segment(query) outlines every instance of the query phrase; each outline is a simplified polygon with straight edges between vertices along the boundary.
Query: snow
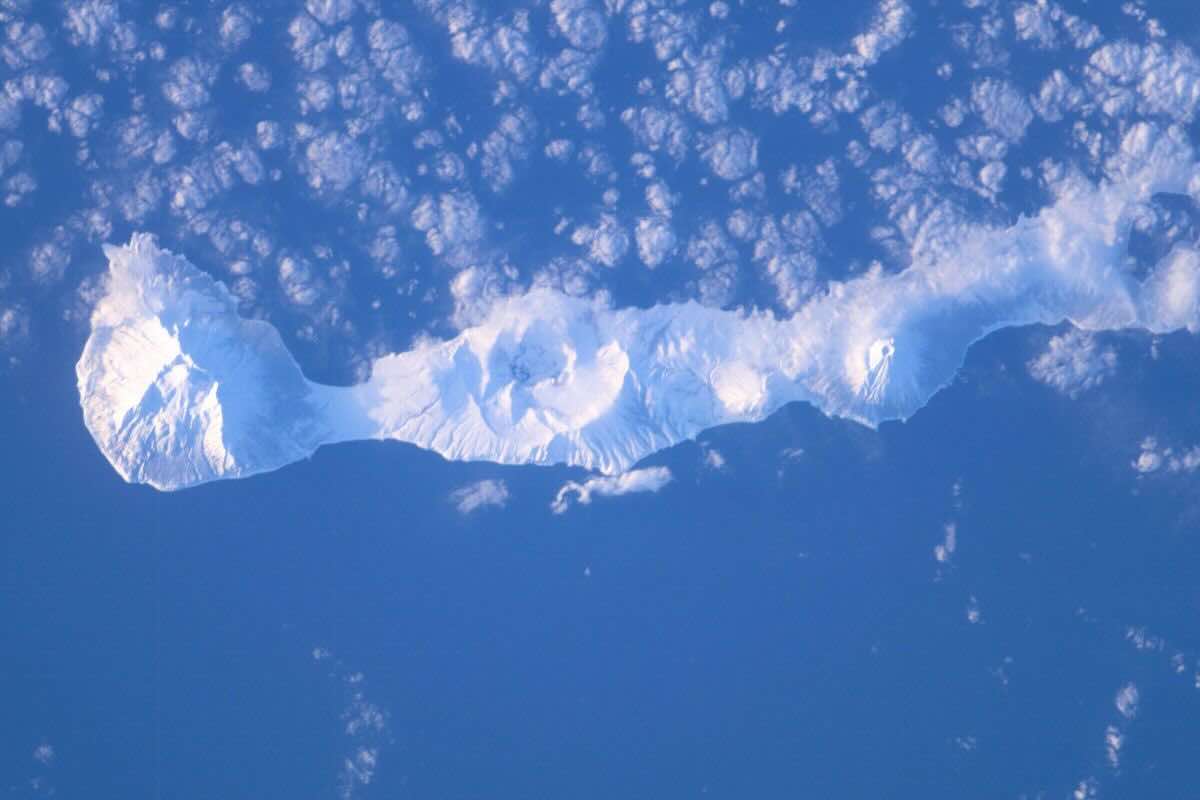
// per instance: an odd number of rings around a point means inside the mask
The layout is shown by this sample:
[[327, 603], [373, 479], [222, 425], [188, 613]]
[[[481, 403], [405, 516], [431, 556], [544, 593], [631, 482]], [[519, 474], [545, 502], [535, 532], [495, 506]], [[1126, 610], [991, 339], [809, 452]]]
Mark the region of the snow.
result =
[[162, 489], [179, 488], [220, 477], [253, 474], [302, 459], [333, 432], [323, 427], [322, 389], [306, 381], [275, 330], [266, 322], [239, 319], [236, 301], [224, 287], [185, 261], [158, 249], [150, 238], [138, 235], [127, 248], [106, 247], [110, 265], [107, 292], [92, 314], [92, 332], [77, 368], [85, 422], [113, 466], [128, 481], [148, 483]]
[[901, 273], [868, 272], [804, 301], [789, 318], [711, 308], [692, 303], [616, 309], [548, 287], [497, 297], [480, 321], [447, 341], [424, 341], [411, 350], [375, 359], [370, 380], [352, 387], [327, 387], [307, 381], [268, 323], [239, 319], [231, 293], [189, 263], [157, 247], [152, 237], [137, 234], [127, 247], [109, 247], [110, 280], [92, 318], [92, 332], [77, 370], [86, 423], [104, 454], [124, 477], [168, 489], [273, 469], [306, 456], [322, 444], [365, 438], [407, 441], [455, 460], [483, 460], [511, 464], [567, 464], [617, 476], [646, 456], [719, 424], [761, 420], [788, 402], [806, 401], [825, 413], [870, 425], [910, 417], [953, 378], [971, 343], [1004, 326], [1069, 322], [1084, 331], [1138, 327], [1158, 333], [1200, 326], [1200, 258], [1184, 244], [1177, 247], [1139, 283], [1123, 266], [1131, 216], [1157, 192], [1186, 193], [1200, 174], [1183, 130], [1134, 126], [1109, 168], [1116, 179], [1094, 185], [1079, 177], [1064, 180], [1055, 203], [1007, 228], [961, 223], [953, 229], [954, 245], [932, 250]]

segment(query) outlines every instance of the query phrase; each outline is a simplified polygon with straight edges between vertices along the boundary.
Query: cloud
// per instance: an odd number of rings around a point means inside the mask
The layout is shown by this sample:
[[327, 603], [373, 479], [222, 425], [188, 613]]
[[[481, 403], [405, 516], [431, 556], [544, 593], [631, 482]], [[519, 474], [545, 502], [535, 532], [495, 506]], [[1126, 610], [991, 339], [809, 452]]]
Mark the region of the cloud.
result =
[[29, 312], [21, 306], [9, 305], [0, 302], [0, 348], [14, 347], [29, 335]]
[[745, 128], [726, 128], [705, 137], [702, 144], [701, 155], [715, 176], [728, 181], [739, 180], [748, 176], [757, 169], [758, 149], [758, 138]]
[[1089, 58], [1086, 74], [1094, 93], [1108, 112], [1124, 111], [1125, 99], [1131, 92], [1136, 101], [1139, 112], [1153, 115], [1162, 114], [1181, 122], [1191, 122], [1200, 103], [1200, 61], [1189, 47], [1168, 47], [1158, 41], [1142, 46], [1126, 41], [1116, 41], [1099, 47]]
[[374, 780], [382, 748], [391, 742], [389, 718], [387, 712], [369, 700], [366, 693], [366, 682], [364, 674], [349, 669], [326, 648], [316, 647], [311, 651], [314, 662], [328, 665], [330, 678], [341, 685], [344, 695], [344, 704], [341, 714], [344, 740], [349, 753], [343, 757], [338, 782], [340, 800], [352, 800], [362, 787], [369, 785]]
[[95, 129], [102, 116], [104, 100], [102, 96], [94, 93], [89, 93], [77, 96], [73, 99], [64, 113], [68, 128], [74, 137], [82, 139]]
[[[770, 333], [810, 363], [771, 362], [765, 414], [799, 375], [814, 376], [790, 397], [877, 422], [841, 391], [849, 380], [875, 394], [927, 395], [942, 383], [960, 345], [1004, 319], [981, 319], [995, 306], [1024, 318], [1076, 314], [1080, 296], [1106, 297], [1096, 327], [1166, 321], [1161, 314], [1120, 314], [1120, 294], [1135, 305], [1151, 295], [1185, 327], [1195, 318], [1197, 258], [1185, 245], [1145, 292], [1133, 272], [1109, 281], [1125, 242], [1103, 209], [1134, 204], [1158, 189], [1121, 164], [1149, 157], [1171, 121], [1194, 117], [1200, 64], [1184, 41], [1105, 38], [1052, 2], [1024, 0], [943, 27], [909, 1], [875, 0], [842, 40], [815, 48], [746, 34], [751, 4], [672, 4], [555, 0], [528, 11], [460, 0], [422, 0], [399, 24], [379, 0], [300, 0], [284, 5], [222, 0], [198, 16], [175, 2], [129, 22], [127, 4], [111, 0], [67, 0], [57, 23], [34, 22], [37, 0], [4, 0], [0, 57], [12, 72], [0, 97], [1, 146], [20, 155], [0, 176], [0, 201], [37, 208], [61, 189], [35, 162], [49, 152], [25, 132], [44, 118], [83, 167], [65, 200], [107, 221], [86, 234], [94, 241], [125, 222], [154, 227], [230, 281], [247, 317], [287, 320], [283, 338], [342, 336], [353, 341], [346, 361], [368, 362], [393, 321], [440, 332], [486, 313], [537, 281], [577, 297], [613, 297], [647, 311], [657, 301], [698, 298], [710, 308], [755, 307], [815, 323], [795, 337], [781, 327]], [[922, 37], [965, 49], [928, 107], [872, 83], [885, 55], [920, 28]], [[309, 253], [310, 239], [336, 239], [350, 264], [379, 264], [340, 281]], [[268, 229], [277, 245], [266, 257], [227, 241], [231, 214]], [[690, 412], [619, 440], [653, 448], [695, 431]], [[496, 197], [488, 190], [538, 185], [543, 146], [564, 163], [565, 181], [516, 197]], [[1006, 47], [1051, 46], [1089, 48], [1039, 59], [1027, 71], [1005, 69]], [[630, 43], [650, 59], [631, 72], [604, 70], [605, 92], [596, 92], [597, 66]], [[239, 150], [256, 143], [258, 161], [242, 160], [256, 191], [239, 191], [238, 171], [217, 149]], [[465, 113], [447, 90], [464, 75], [473, 76], [483, 107]], [[66, 271], [47, 258], [45, 274], [80, 281], [94, 268], [80, 246]], [[650, 283], [606, 266], [635, 261], [661, 267]], [[266, 73], [273, 31], [296, 53]], [[68, 40], [79, 45], [88, 69], [63, 72]], [[547, 247], [536, 219], [560, 222], [568, 234]], [[323, 347], [301, 352], [339, 370], [343, 352]], [[1188, 192], [1191, 165], [1179, 158], [1172, 191]], [[219, 106], [231, 88], [248, 113], [228, 115]], [[776, 132], [819, 129], [818, 139], [778, 139]], [[872, 252], [856, 263], [844, 257], [859, 238]], [[318, 221], [294, 241], [293, 214]], [[43, 232], [31, 232], [11, 250], [28, 254]], [[53, 313], [12, 293], [5, 305]], [[1033, 196], [1051, 198], [1043, 209], [1013, 207]], [[953, 131], [928, 112], [952, 107]], [[537, 455], [554, 458], [559, 446], [537, 442]], [[494, 451], [530, 453], [508, 438]], [[619, 472], [647, 453], [604, 465]], [[384, 288], [373, 283], [384, 271], [401, 279]], [[703, 325], [680, 335], [711, 342]], [[1053, 276], [1079, 281], [1059, 295]], [[635, 357], [630, 380], [650, 379]], [[1064, 124], [1033, 127], [1032, 113]], [[888, 410], [904, 415], [916, 406], [902, 401]], [[435, 134], [440, 142], [426, 151], [416, 143]], [[701, 384], [713, 373], [690, 362]], [[976, 78], [973, 63], [997, 66]], [[696, 227], [710, 223], [727, 243]], [[564, 435], [569, 456], [581, 440]], [[374, 316], [360, 303], [382, 301]]]
[[638, 108], [628, 108], [622, 112], [621, 119], [629, 129], [639, 144], [651, 152], [665, 151], [674, 160], [681, 161], [686, 157], [691, 135], [690, 129], [685, 118], [679, 113], [651, 106]]
[[779, 457], [783, 463], [793, 463], [798, 461], [805, 455], [805, 449], [798, 447], [791, 448], [785, 448], [779, 452]]
[[29, 267], [34, 280], [40, 283], [52, 284], [62, 280], [71, 262], [70, 237], [63, 227], [58, 227], [49, 238], [34, 246], [29, 259]]
[[248, 91], [259, 93], [268, 91], [271, 86], [271, 75], [265, 67], [255, 62], [245, 62], [238, 67], [237, 75], [239, 81]]
[[602, 214], [596, 226], [581, 225], [572, 232], [572, 241], [576, 244], [586, 247], [590, 259], [607, 267], [613, 267], [624, 258], [630, 247], [630, 237], [624, 226], [612, 214]]
[[43, 742], [36, 747], [33, 752], [33, 759], [38, 763], [44, 766], [51, 766], [54, 762], [56, 758], [56, 753], [54, 748], [50, 743]]
[[456, 489], [450, 494], [450, 499], [460, 513], [466, 515], [483, 508], [493, 507], [498, 508], [504, 508], [510, 497], [506, 483], [502, 480], [485, 479]]
[[973, 109], [981, 118], [987, 127], [1012, 142], [1019, 142], [1024, 136], [1026, 129], [1033, 119], [1033, 112], [1023, 92], [1009, 81], [987, 78], [972, 85], [971, 95]]
[[22, 170], [13, 174], [4, 181], [3, 188], [4, 197], [2, 202], [9, 207], [14, 207], [20, 204], [39, 188], [37, 180], [29, 171]]
[[1106, 756], [1109, 764], [1114, 770], [1119, 768], [1120, 764], [1120, 754], [1124, 744], [1124, 735], [1115, 725], [1110, 725], [1106, 728], [1104, 737]]
[[957, 525], [953, 522], [949, 522], [944, 525], [943, 530], [943, 541], [934, 547], [934, 556], [936, 561], [941, 564], [946, 564], [950, 562], [957, 548]]
[[271, 150], [280, 146], [284, 140], [284, 136], [282, 128], [277, 122], [267, 120], [256, 123], [256, 139], [258, 146], [261, 150]]
[[472, 193], [465, 191], [453, 191], [435, 197], [426, 194], [415, 205], [411, 213], [412, 226], [425, 234], [426, 243], [433, 254], [454, 266], [468, 266], [476, 260], [479, 246], [484, 234], [485, 222], [477, 200]]
[[[1114, 178], [1093, 184], [1081, 176], [1061, 179], [1055, 203], [1009, 227], [968, 223], [948, 211], [947, 227], [922, 246], [919, 260], [899, 274], [871, 269], [805, 299], [788, 318], [675, 303], [617, 309], [545, 288], [498, 298], [485, 319], [452, 339], [377, 358], [369, 384], [318, 392], [340, 398], [324, 409], [296, 409], [320, 420], [329, 442], [366, 436], [414, 442], [452, 458], [524, 463], [564, 462], [616, 475], [646, 455], [722, 423], [760, 420], [788, 402], [807, 401], [823, 412], [873, 425], [911, 416], [954, 377], [970, 344], [1002, 326], [1069, 323], [1086, 330], [1141, 328], [1157, 333], [1200, 327], [1200, 254], [1181, 244], [1139, 282], [1123, 271], [1129, 212], [1158, 193], [1185, 191], [1199, 169], [1184, 130], [1136, 124], [1126, 131], [1120, 153], [1107, 164]], [[157, 441], [149, 434], [172, 415], [194, 411], [187, 381], [161, 389], [182, 393], [179, 402], [146, 406], [144, 425], [124, 424], [86, 391], [109, 379], [117, 347], [148, 364], [189, 344], [173, 344], [148, 359], [136, 350], [142, 339], [115, 335], [118, 329], [183, 312], [201, 291], [223, 311], [205, 318], [221, 335], [228, 352], [254, 351], [255, 340], [233, 341], [247, 330], [222, 290], [205, 281], [155, 282], [159, 274], [196, 275], [195, 266], [158, 250], [152, 239], [139, 234], [127, 248], [109, 248], [110, 271], [127, 279], [109, 281], [79, 373], [101, 370], [82, 384], [88, 420], [117, 436], [146, 435], [144, 442], [98, 440], [109, 457], [140, 461], [161, 455], [159, 448], [179, 448], [160, 462], [168, 474], [183, 462], [208, 464], [192, 481], [265, 469], [290, 445], [252, 463], [215, 463], [199, 451], [221, 437], [204, 437], [205, 428], [172, 427], [196, 441]], [[419, 201], [411, 219], [441, 257], [476, 245], [483, 223], [473, 195], [451, 194]], [[211, 158], [188, 169], [173, 185], [172, 205], [178, 214], [197, 214], [212, 197], [232, 185], [232, 174]], [[819, 233], [811, 213], [784, 214], [772, 235], [786, 248], [808, 243]], [[279, 280], [296, 303], [315, 301], [321, 275], [297, 261]], [[249, 365], [227, 363], [213, 350], [203, 373], [181, 366], [181, 380], [222, 381], [243, 368], [242, 381], [257, 380]], [[247, 438], [226, 424], [223, 435], [229, 453], [262, 448], [262, 429]], [[283, 348], [266, 355], [288, 374], [300, 368]], [[517, 367], [532, 354], [538, 354], [536, 372]], [[260, 397], [257, 387], [246, 386], [239, 400]], [[149, 387], [128, 385], [121, 392], [143, 392]]]
[[723, 471], [727, 466], [727, 461], [721, 452], [710, 445], [706, 443], [701, 443], [701, 448], [704, 466], [708, 469], [716, 471]]
[[1072, 398], [1101, 384], [1115, 372], [1117, 365], [1117, 355], [1111, 348], [1099, 346], [1093, 334], [1077, 330], [1072, 330], [1064, 334], [1052, 337], [1049, 341], [1045, 351], [1029, 362], [1027, 366], [1030, 374], [1036, 380]]
[[528, 109], [523, 108], [504, 115], [499, 121], [497, 128], [484, 141], [481, 148], [480, 168], [483, 176], [493, 191], [500, 192], [512, 182], [516, 174], [516, 164], [528, 158], [537, 130], [536, 120]]
[[220, 17], [218, 25], [218, 32], [223, 46], [230, 50], [236, 50], [249, 39], [256, 21], [252, 13], [242, 3], [234, 3], [223, 11]]
[[812, 295], [816, 287], [815, 277], [819, 266], [815, 253], [824, 248], [818, 223], [811, 211], [785, 213], [778, 221], [772, 217], [764, 218], [759, 227], [760, 235], [754, 246], [754, 260], [760, 263], [766, 280], [775, 287], [777, 301], [781, 307], [790, 312], [799, 309]]
[[607, 37], [607, 24], [603, 14], [586, 0], [552, 0], [550, 6], [559, 30], [573, 47], [580, 50], [592, 51], [602, 49]]
[[278, 264], [278, 280], [280, 287], [288, 301], [299, 306], [311, 306], [321, 298], [323, 291], [322, 284], [307, 260], [288, 255], [281, 258]]
[[560, 515], [570, 509], [573, 500], [580, 504], [590, 504], [594, 496], [617, 496], [637, 492], [657, 492], [672, 481], [673, 475], [667, 467], [651, 467], [633, 470], [614, 476], [602, 476], [590, 478], [582, 483], [571, 481], [561, 487], [551, 505], [552, 512]]
[[638, 254], [643, 263], [650, 268], [656, 268], [670, 256], [676, 245], [676, 238], [669, 222], [664, 217], [643, 217], [638, 221], [635, 232]]
[[1045, 2], [1025, 3], [1015, 7], [1013, 14], [1015, 31], [1019, 40], [1026, 41], [1031, 41], [1041, 48], [1046, 49], [1053, 49], [1058, 46], [1057, 33], [1052, 20], [1052, 10]]
[[908, 3], [903, 0], [880, 0], [875, 14], [865, 32], [854, 37], [852, 45], [865, 66], [875, 64], [884, 53], [898, 46], [911, 32], [914, 26], [915, 15]]
[[210, 99], [210, 90], [217, 78], [217, 68], [213, 63], [190, 57], [184, 57], [174, 62], [170, 68], [168, 80], [162, 85], [162, 91], [167, 100], [180, 109], [191, 110], [206, 105]]
[[966, 619], [971, 624], [979, 624], [983, 622], [982, 612], [977, 598], [972, 594], [968, 600], [966, 611]]
[[1143, 627], [1139, 627], [1129, 626], [1125, 632], [1125, 637], [1127, 641], [1131, 642], [1136, 649], [1142, 651], [1156, 651], [1161, 652], [1165, 647], [1165, 640], [1161, 637], [1150, 633]]
[[1139, 690], [1134, 683], [1130, 682], [1121, 687], [1118, 691], [1114, 699], [1114, 705], [1123, 718], [1127, 720], [1131, 720], [1135, 718], [1139, 710], [1140, 696]]
[[1116, 724], [1111, 724], [1106, 727], [1104, 737], [1106, 758], [1112, 770], [1119, 770], [1121, 763], [1121, 753], [1125, 744], [1127, 729], [1138, 714], [1140, 705], [1140, 693], [1137, 687], [1133, 682], [1129, 682], [1119, 688], [1114, 697], [1113, 704], [1120, 717]]
[[344, 191], [360, 177], [366, 165], [366, 158], [361, 146], [348, 136], [340, 132], [330, 132], [312, 139], [304, 149], [304, 169], [307, 174], [309, 184], [313, 189], [340, 192]]
[[450, 293], [454, 301], [454, 311], [450, 320], [457, 328], [462, 329], [476, 325], [486, 318], [488, 313], [499, 298], [513, 294], [516, 288], [512, 280], [516, 277], [515, 271], [502, 269], [494, 265], [467, 267], [456, 274], [450, 283]]
[[66, 5], [66, 14], [63, 24], [68, 33], [70, 41], [77, 46], [95, 46], [105, 32], [111, 31], [118, 25], [120, 17], [117, 3], [113, 0], [79, 0]]
[[0, 39], [0, 57], [11, 70], [24, 69], [47, 58], [51, 52], [44, 27], [36, 23], [28, 24], [19, 20], [7, 24]]
[[1148, 474], [1161, 471], [1169, 473], [1191, 473], [1200, 467], [1200, 445], [1182, 450], [1171, 447], [1162, 448], [1155, 437], [1146, 437], [1140, 444], [1141, 451], [1131, 465], [1138, 474]]
[[345, 22], [351, 18], [355, 9], [355, 0], [306, 0], [306, 10], [323, 25], [334, 26]]

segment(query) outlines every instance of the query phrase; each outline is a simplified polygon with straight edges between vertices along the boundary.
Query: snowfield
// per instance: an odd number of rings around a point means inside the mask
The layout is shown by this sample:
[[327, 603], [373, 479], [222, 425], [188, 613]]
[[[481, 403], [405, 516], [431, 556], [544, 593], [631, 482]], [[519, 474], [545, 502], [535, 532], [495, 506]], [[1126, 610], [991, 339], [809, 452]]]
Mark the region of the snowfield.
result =
[[1127, 267], [1126, 246], [1133, 213], [1157, 193], [1197, 194], [1200, 176], [1183, 132], [1133, 125], [1099, 185], [1079, 176], [1062, 181], [1054, 203], [1008, 227], [965, 226], [953, 246], [896, 274], [872, 273], [836, 284], [788, 318], [685, 304], [616, 309], [542, 288], [498, 300], [481, 323], [448, 340], [376, 359], [370, 380], [354, 387], [331, 387], [309, 382], [270, 324], [239, 318], [235, 300], [223, 285], [140, 233], [125, 246], [108, 246], [109, 278], [76, 372], [85, 422], [105, 456], [126, 480], [169, 490], [272, 470], [308, 456], [321, 445], [357, 439], [390, 439], [412, 443], [454, 460], [484, 460], [509, 464], [569, 464], [615, 476], [646, 456], [720, 424], [761, 420], [788, 402], [806, 401], [825, 413], [871, 425], [912, 415], [953, 378], [971, 344], [999, 327], [1068, 321], [1087, 331], [1139, 327], [1158, 333], [1199, 326], [1200, 253], [1177, 246], [1140, 282]]

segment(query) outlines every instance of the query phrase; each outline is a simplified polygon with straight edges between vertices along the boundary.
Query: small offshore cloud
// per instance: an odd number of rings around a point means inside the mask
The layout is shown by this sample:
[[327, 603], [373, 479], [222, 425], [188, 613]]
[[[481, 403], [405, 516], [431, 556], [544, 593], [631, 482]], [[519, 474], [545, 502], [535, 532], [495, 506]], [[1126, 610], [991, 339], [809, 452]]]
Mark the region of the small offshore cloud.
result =
[[1138, 713], [1140, 700], [1140, 694], [1136, 685], [1132, 681], [1121, 687], [1118, 691], [1114, 699], [1114, 705], [1123, 718], [1130, 720], [1134, 719]]
[[639, 492], [657, 492], [673, 480], [672, 472], [664, 466], [632, 470], [615, 476], [602, 476], [590, 478], [582, 483], [571, 481], [561, 487], [550, 507], [555, 514], [565, 513], [575, 503], [586, 505], [592, 502], [594, 496], [617, 496]]
[[1030, 374], [1034, 379], [1072, 398], [1098, 386], [1115, 373], [1117, 365], [1117, 356], [1112, 348], [1099, 345], [1094, 334], [1072, 328], [1069, 332], [1051, 338], [1043, 352], [1029, 362], [1027, 366]]
[[948, 522], [943, 527], [943, 540], [934, 547], [933, 552], [935, 560], [940, 564], [946, 565], [950, 563], [957, 548], [957, 524], [954, 522]]
[[966, 619], [971, 624], [981, 624], [983, 621], [983, 614], [978, 600], [975, 595], [971, 595], [968, 600], [966, 611]]
[[382, 748], [391, 742], [389, 718], [387, 712], [371, 701], [366, 694], [366, 680], [364, 674], [348, 668], [325, 647], [314, 647], [311, 653], [313, 661], [328, 666], [330, 678], [341, 685], [344, 695], [344, 705], [340, 715], [343, 726], [343, 738], [347, 753], [343, 756], [338, 778], [338, 800], [352, 800], [359, 795], [361, 789], [373, 782]]
[[1132, 468], [1140, 475], [1162, 472], [1167, 473], [1191, 473], [1200, 467], [1200, 445], [1184, 449], [1161, 446], [1157, 438], [1151, 436], [1142, 440], [1139, 454], [1131, 463]]
[[505, 507], [510, 496], [506, 483], [502, 480], [485, 479], [456, 489], [450, 494], [450, 499], [460, 514], [467, 515], [479, 510], [487, 508], [496, 508], [501, 509]]
[[1121, 751], [1124, 745], [1125, 738], [1122, 732], [1114, 725], [1108, 725], [1105, 731], [1104, 740], [1105, 746], [1106, 758], [1111, 768], [1115, 770], [1120, 768], [1121, 761]]
[[33, 760], [46, 767], [53, 765], [56, 758], [56, 753], [54, 747], [50, 744], [46, 742], [42, 742], [33, 750]]
[[707, 443], [701, 443], [701, 448], [703, 464], [706, 469], [713, 471], [724, 471], [727, 467], [727, 463], [726, 459], [722, 453]]

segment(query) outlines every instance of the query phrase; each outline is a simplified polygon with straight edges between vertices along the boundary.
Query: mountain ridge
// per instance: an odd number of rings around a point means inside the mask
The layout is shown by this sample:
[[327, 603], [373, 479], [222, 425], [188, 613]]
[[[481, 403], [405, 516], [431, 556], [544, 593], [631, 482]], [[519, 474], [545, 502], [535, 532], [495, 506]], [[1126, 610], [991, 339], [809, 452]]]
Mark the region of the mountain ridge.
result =
[[1190, 149], [1173, 135], [1157, 136], [1136, 169], [1096, 185], [1079, 178], [1061, 191], [1056, 202], [1006, 228], [975, 226], [963, 231], [952, 251], [894, 274], [869, 274], [832, 286], [789, 318], [686, 304], [614, 309], [542, 288], [499, 299], [484, 320], [455, 337], [376, 359], [370, 380], [352, 387], [329, 387], [307, 380], [272, 325], [240, 317], [227, 287], [140, 233], [124, 247], [106, 246], [110, 273], [76, 372], [85, 423], [102, 452], [125, 479], [169, 490], [272, 470], [308, 456], [321, 445], [366, 438], [407, 441], [455, 460], [571, 465], [609, 474], [621, 473], [646, 456], [719, 424], [759, 421], [788, 402], [807, 401], [826, 414], [873, 425], [910, 416], [953, 378], [971, 344], [999, 327], [1067, 322], [1092, 330], [1138, 327], [1157, 332], [1199, 327], [1200, 257], [1190, 246], [1178, 245], [1140, 283], [1122, 266], [1132, 213], [1157, 192], [1186, 192], [1198, 173]]

